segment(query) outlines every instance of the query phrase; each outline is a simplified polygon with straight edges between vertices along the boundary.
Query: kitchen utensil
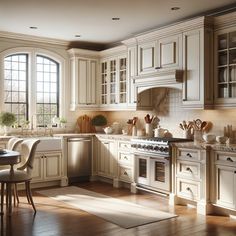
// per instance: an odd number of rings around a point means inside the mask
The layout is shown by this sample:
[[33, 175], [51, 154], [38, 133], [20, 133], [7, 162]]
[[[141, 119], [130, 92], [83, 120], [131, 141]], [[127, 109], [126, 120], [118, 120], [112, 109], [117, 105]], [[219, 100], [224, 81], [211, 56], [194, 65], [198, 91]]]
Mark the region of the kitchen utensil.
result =
[[207, 124], [206, 120], [205, 122], [204, 120], [201, 124], [201, 130], [203, 130]]
[[202, 121], [200, 119], [196, 119], [195, 121], [195, 125], [197, 129], [197, 130], [201, 130]]
[[180, 122], [179, 126], [183, 131], [184, 129], [182, 122], [181, 124]]

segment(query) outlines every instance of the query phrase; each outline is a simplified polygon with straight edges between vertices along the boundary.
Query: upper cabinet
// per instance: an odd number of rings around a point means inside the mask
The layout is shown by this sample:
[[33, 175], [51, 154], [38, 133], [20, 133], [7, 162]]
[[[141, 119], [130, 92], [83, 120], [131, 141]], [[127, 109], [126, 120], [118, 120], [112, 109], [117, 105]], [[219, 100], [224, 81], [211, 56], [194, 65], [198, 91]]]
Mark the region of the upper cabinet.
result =
[[190, 30], [183, 33], [183, 91], [183, 107], [188, 108], [205, 109], [213, 107], [213, 59], [213, 32], [211, 22], [203, 18], [202, 21], [197, 29]]
[[226, 107], [232, 108], [236, 106], [236, 13], [234, 12], [225, 15], [219, 16], [214, 19], [214, 68], [215, 88], [214, 92], [215, 106], [220, 108], [221, 107], [225, 108]]
[[131, 95], [149, 89], [160, 87], [167, 87], [179, 89], [183, 90], [183, 102], [182, 104], [184, 108], [198, 109], [211, 108], [213, 104], [213, 27], [212, 18], [206, 17], [199, 17], [197, 18], [183, 22], [140, 35], [134, 38], [122, 42], [128, 46], [128, 73], [131, 89]]
[[128, 92], [127, 87], [128, 83], [127, 78], [127, 51], [125, 46], [117, 47], [118, 48], [106, 50], [101, 53], [101, 64], [100, 62], [101, 72], [100, 85], [101, 89], [100, 100], [100, 109], [109, 110], [109, 109], [114, 110], [125, 109], [127, 105], [127, 94]]
[[98, 53], [92, 51], [80, 49], [71, 49], [67, 51], [70, 53], [71, 65], [71, 79], [70, 83], [71, 93], [71, 105], [69, 109], [74, 110], [77, 108], [89, 109], [93, 109], [98, 107], [98, 91], [97, 87], [98, 69]]

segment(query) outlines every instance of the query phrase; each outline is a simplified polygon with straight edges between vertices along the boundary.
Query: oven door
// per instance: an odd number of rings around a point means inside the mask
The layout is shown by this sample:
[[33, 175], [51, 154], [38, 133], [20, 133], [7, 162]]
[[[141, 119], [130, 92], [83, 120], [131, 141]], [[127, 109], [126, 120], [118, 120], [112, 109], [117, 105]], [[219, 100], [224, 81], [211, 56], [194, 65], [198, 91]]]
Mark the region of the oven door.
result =
[[150, 183], [150, 164], [150, 160], [149, 162], [150, 157], [146, 157], [142, 155], [135, 155], [135, 160], [136, 172], [135, 177], [136, 175], [136, 181], [138, 184], [149, 185]]
[[160, 155], [160, 158], [156, 157], [150, 157], [150, 186], [157, 189], [164, 190], [169, 192], [170, 190], [170, 170], [169, 157], [161, 157]]

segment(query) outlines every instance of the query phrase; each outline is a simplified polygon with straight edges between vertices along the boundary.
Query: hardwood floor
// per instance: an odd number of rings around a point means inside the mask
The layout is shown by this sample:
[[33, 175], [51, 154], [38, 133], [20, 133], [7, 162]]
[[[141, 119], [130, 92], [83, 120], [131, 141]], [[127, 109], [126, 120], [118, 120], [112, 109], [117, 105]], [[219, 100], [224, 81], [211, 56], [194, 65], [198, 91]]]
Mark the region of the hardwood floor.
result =
[[147, 193], [131, 194], [128, 189], [118, 189], [114, 188], [109, 184], [99, 182], [79, 183], [77, 186], [113, 197], [132, 202], [155, 209], [176, 213], [178, 217], [129, 229], [124, 229], [116, 225], [65, 204], [41, 195], [34, 190], [33, 195], [37, 211], [35, 217], [33, 211], [23, 193], [20, 193], [20, 205], [14, 208], [11, 218], [4, 215], [1, 218], [1, 235], [25, 235], [29, 236], [32, 235], [49, 236], [47, 235], [58, 236], [74, 235], [85, 236], [121, 236], [147, 236], [173, 236], [183, 236], [188, 235], [195, 236], [231, 236], [236, 235], [236, 221], [226, 216], [207, 216], [197, 215], [195, 209], [184, 206], [177, 206], [173, 207], [169, 206], [166, 198], [156, 195]]

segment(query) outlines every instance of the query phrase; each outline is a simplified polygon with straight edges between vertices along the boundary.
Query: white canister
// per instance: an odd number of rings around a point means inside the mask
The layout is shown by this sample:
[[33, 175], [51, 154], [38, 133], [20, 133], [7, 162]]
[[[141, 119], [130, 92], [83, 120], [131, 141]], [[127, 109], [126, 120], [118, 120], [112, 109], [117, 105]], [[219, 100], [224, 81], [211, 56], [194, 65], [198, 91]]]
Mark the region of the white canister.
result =
[[145, 126], [145, 130], [146, 136], [151, 137], [153, 137], [153, 128], [151, 123], [146, 123]]

